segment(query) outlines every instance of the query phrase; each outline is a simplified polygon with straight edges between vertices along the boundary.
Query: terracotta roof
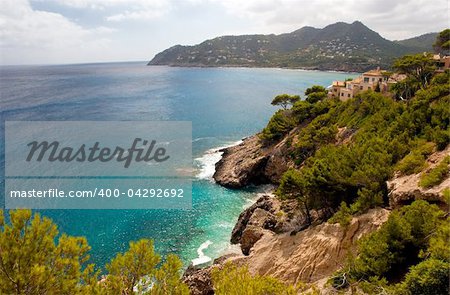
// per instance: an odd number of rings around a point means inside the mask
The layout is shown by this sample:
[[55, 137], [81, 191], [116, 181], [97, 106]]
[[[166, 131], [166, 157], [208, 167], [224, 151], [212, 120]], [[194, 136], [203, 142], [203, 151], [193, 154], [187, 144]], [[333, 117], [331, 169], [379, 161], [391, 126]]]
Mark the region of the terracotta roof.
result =
[[383, 70], [371, 70], [362, 74], [365, 76], [382, 76], [384, 72], [387, 72]]
[[357, 84], [361, 83], [362, 80], [361, 77], [358, 77], [356, 78], [351, 81], [348, 81], [353, 84]]
[[345, 82], [343, 81], [333, 81], [332, 86], [340, 87], [344, 87], [345, 86]]

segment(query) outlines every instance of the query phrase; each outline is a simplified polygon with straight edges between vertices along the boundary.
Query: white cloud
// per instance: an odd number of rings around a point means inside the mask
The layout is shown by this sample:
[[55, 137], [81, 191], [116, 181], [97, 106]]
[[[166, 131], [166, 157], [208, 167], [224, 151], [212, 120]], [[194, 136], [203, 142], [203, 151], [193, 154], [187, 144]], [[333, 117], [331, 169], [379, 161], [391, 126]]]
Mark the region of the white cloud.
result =
[[[384, 0], [373, 1], [349, 0], [244, 0], [0, 0], [0, 63], [55, 63], [145, 59], [167, 47], [177, 43], [190, 44], [215, 36], [226, 34], [279, 33], [289, 32], [305, 26], [323, 27], [329, 24], [339, 21], [351, 22], [359, 20], [388, 39], [402, 39], [433, 31], [438, 31], [448, 26], [448, 0], [404, 0], [400, 1]], [[69, 14], [73, 19], [64, 16]]]
[[[110, 15], [106, 17], [107, 21], [141, 20], [151, 20], [159, 18], [163, 16], [169, 12], [171, 8], [171, 0], [49, 0], [55, 3], [66, 6], [82, 9], [105, 10], [118, 8], [124, 11], [123, 12]], [[184, 0], [188, 2], [192, 0]], [[34, 0], [37, 1], [44, 1], [42, 0]]]
[[160, 18], [168, 13], [171, 9], [171, 3], [167, 1], [162, 0], [160, 1], [131, 1], [136, 3], [132, 5], [133, 9], [131, 10], [126, 10], [122, 13], [115, 14], [107, 17], [106, 20], [109, 21], [139, 20], [152, 20]]
[[126, 11], [123, 13], [112, 15], [107, 17], [106, 20], [110, 21], [114, 21], [119, 22], [117, 21], [132, 20], [150, 20], [158, 18], [164, 15], [164, 13], [160, 11], [146, 10], [148, 11]]
[[1, 62], [11, 64], [38, 63], [69, 62], [73, 62], [82, 61], [94, 57], [101, 58], [107, 48], [110, 41], [107, 37], [113, 30], [106, 27], [100, 27], [92, 29], [86, 29], [64, 17], [61, 14], [36, 10], [34, 11], [27, 0], [2, 0], [2, 8], [0, 11], [0, 40]]
[[100, 8], [102, 9], [117, 6], [127, 5], [126, 6], [144, 7], [148, 6], [152, 7], [159, 6], [168, 1], [164, 0], [32, 0], [38, 2], [52, 2], [67, 6], [78, 8], [85, 8], [96, 9]]
[[292, 31], [304, 26], [322, 27], [338, 21], [352, 22], [359, 20], [388, 39], [398, 39], [410, 37], [432, 31], [438, 31], [448, 26], [448, 0], [417, 0], [395, 1], [388, 0], [370, 1], [342, 0], [338, 1], [332, 0], [317, 0], [313, 1], [295, 0], [248, 0], [244, 1], [238, 0], [204, 0], [222, 5], [230, 14], [243, 18], [251, 19], [255, 24], [253, 30], [266, 33], [282, 33]]

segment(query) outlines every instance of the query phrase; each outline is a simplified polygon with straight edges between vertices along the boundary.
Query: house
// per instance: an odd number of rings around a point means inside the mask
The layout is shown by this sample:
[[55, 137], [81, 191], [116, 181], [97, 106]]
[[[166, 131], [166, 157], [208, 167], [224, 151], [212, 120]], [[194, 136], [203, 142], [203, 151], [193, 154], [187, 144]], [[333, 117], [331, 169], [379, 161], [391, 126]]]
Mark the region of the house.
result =
[[382, 70], [378, 66], [378, 68], [364, 73], [360, 76], [352, 80], [343, 82], [344, 81], [334, 81], [330, 88], [328, 96], [331, 97], [338, 97], [340, 100], [345, 101], [356, 96], [359, 92], [364, 91], [370, 90], [377, 91], [384, 93], [388, 93], [391, 84], [396, 83], [397, 79], [392, 78], [386, 70]]
[[332, 85], [329, 88], [328, 96], [329, 98], [334, 97], [338, 97], [340, 94], [341, 89], [345, 87], [346, 83], [347, 82], [341, 81], [333, 81]]
[[376, 70], [371, 70], [362, 74], [360, 86], [360, 91], [373, 90], [374, 90], [378, 87], [380, 87], [383, 82], [387, 82], [389, 76], [385, 70], [380, 70], [379, 66]]
[[361, 77], [359, 77], [352, 80], [346, 82], [346, 85], [344, 89], [341, 89], [340, 96], [339, 95], [340, 100], [345, 101], [349, 99], [354, 97], [360, 90], [360, 84], [362, 80]]
[[436, 72], [443, 72], [448, 69], [450, 69], [450, 56], [442, 56], [439, 54], [437, 54], [433, 56], [433, 60], [435, 61], [436, 67]]

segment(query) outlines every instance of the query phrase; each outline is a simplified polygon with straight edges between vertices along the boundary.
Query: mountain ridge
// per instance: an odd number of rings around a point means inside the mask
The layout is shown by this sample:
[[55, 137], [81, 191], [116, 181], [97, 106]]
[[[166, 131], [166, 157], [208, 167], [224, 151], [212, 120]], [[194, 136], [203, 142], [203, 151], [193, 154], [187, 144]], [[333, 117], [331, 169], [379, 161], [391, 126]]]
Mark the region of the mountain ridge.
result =
[[273, 34], [226, 35], [206, 40], [196, 45], [175, 45], [155, 55], [148, 65], [162, 65], [188, 67], [271, 67], [312, 69], [321, 70], [354, 71], [363, 71], [377, 66], [388, 68], [394, 58], [410, 53], [422, 53], [425, 49], [432, 50], [431, 40], [435, 33], [431, 33], [399, 41], [391, 41], [384, 38], [378, 33], [372, 30], [358, 20], [350, 24], [343, 22], [339, 22], [326, 26], [322, 29], [306, 26], [291, 32], [277, 35]]

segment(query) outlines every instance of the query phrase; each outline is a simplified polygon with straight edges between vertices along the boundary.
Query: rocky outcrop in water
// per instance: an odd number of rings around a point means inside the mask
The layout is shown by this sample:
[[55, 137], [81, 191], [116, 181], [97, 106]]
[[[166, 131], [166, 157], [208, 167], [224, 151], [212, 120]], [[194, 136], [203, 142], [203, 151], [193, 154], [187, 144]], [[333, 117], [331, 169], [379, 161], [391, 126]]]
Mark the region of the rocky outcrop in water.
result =
[[250, 184], [278, 183], [282, 175], [288, 168], [293, 166], [293, 163], [285, 156], [287, 151], [286, 140], [280, 142], [275, 144], [266, 146], [262, 144], [257, 135], [254, 135], [243, 140], [241, 144], [223, 149], [223, 154], [221, 160], [216, 163], [216, 170], [213, 177], [217, 183], [225, 187], [232, 188], [241, 188]]

